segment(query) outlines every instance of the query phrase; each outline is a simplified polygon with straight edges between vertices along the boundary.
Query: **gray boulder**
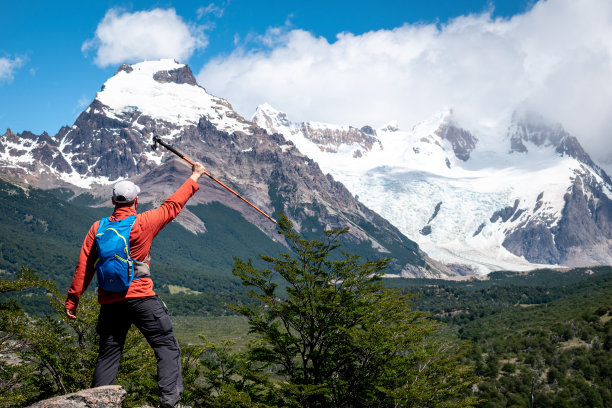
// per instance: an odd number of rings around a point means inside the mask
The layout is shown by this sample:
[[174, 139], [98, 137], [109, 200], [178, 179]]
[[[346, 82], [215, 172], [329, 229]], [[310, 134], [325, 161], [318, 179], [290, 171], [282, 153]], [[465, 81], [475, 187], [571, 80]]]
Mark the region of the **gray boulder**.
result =
[[87, 389], [74, 393], [56, 397], [38, 402], [27, 408], [121, 408], [123, 400], [125, 399], [127, 392], [121, 386], [115, 385], [105, 386], [95, 388]]

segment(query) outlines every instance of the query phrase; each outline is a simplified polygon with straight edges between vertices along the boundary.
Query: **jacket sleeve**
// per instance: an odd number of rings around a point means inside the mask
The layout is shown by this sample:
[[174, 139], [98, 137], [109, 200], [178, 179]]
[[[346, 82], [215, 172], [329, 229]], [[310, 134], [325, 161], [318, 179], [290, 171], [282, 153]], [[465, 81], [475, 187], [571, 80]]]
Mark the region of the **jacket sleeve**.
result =
[[198, 184], [189, 177], [186, 182], [174, 193], [169, 197], [157, 208], [141, 213], [138, 221], [142, 229], [142, 237], [144, 241], [151, 242], [156, 235], [170, 222], [178, 215], [187, 202], [195, 193], [199, 188]]
[[66, 309], [74, 310], [78, 306], [79, 298], [85, 291], [93, 278], [95, 270], [94, 266], [97, 256], [97, 252], [94, 245], [95, 237], [99, 225], [99, 221], [96, 221], [91, 227], [86, 236], [82, 245], [79, 258], [75, 270], [72, 281], [65, 304]]

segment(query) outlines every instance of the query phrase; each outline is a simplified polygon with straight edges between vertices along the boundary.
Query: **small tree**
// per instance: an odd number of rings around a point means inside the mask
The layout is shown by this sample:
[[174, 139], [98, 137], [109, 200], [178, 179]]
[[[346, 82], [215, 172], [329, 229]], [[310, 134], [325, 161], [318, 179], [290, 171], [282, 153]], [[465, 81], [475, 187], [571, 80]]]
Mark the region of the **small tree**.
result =
[[[359, 256], [333, 252], [340, 247], [339, 239], [348, 229], [325, 231], [325, 242], [303, 239], [294, 231], [291, 222], [282, 215], [278, 222], [279, 230], [294, 252], [276, 257], [260, 256], [270, 265], [270, 269], [257, 270], [250, 262], [236, 260], [233, 272], [252, 290], [248, 293], [258, 302], [254, 306], [242, 305], [236, 309], [249, 319], [250, 330], [262, 339], [261, 345], [251, 349], [250, 358], [268, 365], [280, 379], [276, 384], [283, 396], [283, 405], [301, 407], [354, 407], [415, 406], [406, 396], [416, 397], [419, 392], [423, 394], [419, 400], [425, 405], [437, 388], [435, 371], [455, 385], [452, 391], [445, 394], [457, 406], [470, 406], [471, 401], [465, 392], [474, 381], [470, 370], [460, 365], [452, 353], [444, 352], [445, 361], [435, 355], [440, 349], [432, 346], [431, 338], [439, 326], [424, 313], [411, 310], [411, 296], [384, 287], [382, 280], [388, 259], [361, 262]], [[284, 285], [278, 285], [274, 279], [281, 277]], [[411, 384], [419, 384], [417, 390]]]
[[[64, 297], [59, 295], [57, 287], [51, 282], [41, 280], [36, 272], [23, 267], [18, 275], [18, 279], [13, 281], [0, 280], [0, 293], [17, 292], [28, 289], [42, 287], [46, 289], [54, 313], [44, 317], [28, 316], [13, 299], [0, 303], [0, 354], [12, 356], [10, 363], [0, 359], [0, 406], [13, 407], [56, 395], [69, 393], [90, 387], [98, 349], [98, 338], [96, 327], [99, 306], [95, 295], [88, 293], [80, 298], [78, 320], [69, 320], [64, 313]], [[157, 386], [155, 380], [155, 358], [153, 352], [137, 329], [131, 328], [128, 334], [117, 381], [128, 391], [125, 406], [137, 406], [147, 402], [154, 404]]]
[[182, 396], [182, 400], [196, 407], [221, 408], [229, 407], [234, 408], [270, 408], [278, 406], [273, 402], [280, 400], [277, 395], [277, 387], [273, 386], [262, 365], [250, 358], [250, 351], [240, 351], [236, 352], [232, 350], [233, 342], [226, 340], [219, 345], [213, 344], [205, 336], [199, 335], [205, 345], [190, 345], [182, 348], [183, 376], [185, 391]]
[[35, 380], [35, 367], [22, 359], [20, 355], [25, 345], [21, 339], [25, 328], [29, 323], [29, 318], [15, 301], [6, 297], [14, 293], [34, 288], [48, 288], [52, 286], [51, 282], [42, 280], [35, 271], [23, 267], [18, 273], [16, 280], [0, 280], [0, 294], [4, 295], [0, 305], [0, 407], [8, 407], [21, 406], [39, 394], [39, 385]]

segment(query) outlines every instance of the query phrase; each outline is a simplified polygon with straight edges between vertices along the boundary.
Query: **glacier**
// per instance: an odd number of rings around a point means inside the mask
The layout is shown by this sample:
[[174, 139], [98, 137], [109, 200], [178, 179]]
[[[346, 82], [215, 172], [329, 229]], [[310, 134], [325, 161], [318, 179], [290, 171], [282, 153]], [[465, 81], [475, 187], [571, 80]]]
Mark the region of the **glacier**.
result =
[[[454, 152], [450, 141], [440, 137], [440, 126], [453, 124], [452, 110], [445, 110], [406, 131], [400, 130], [394, 121], [374, 131], [376, 142], [365, 146], [362, 139], [346, 137], [348, 126], [330, 125], [313, 122], [291, 123], [284, 114], [267, 104], [258, 107], [251, 120], [269, 132], [279, 133], [295, 144], [300, 151], [317, 162], [322, 170], [344, 184], [360, 201], [383, 216], [436, 260], [449, 264], [468, 265], [477, 273], [484, 274], [497, 270], [527, 270], [558, 265], [533, 263], [508, 251], [502, 244], [510, 232], [531, 220], [536, 219], [553, 229], [561, 217], [565, 203], [564, 196], [568, 191], [577, 172], [585, 171], [584, 164], [569, 156], [560, 156], [549, 146], [527, 143], [529, 154], [511, 153], [506, 134], [479, 144], [470, 152], [468, 160], [460, 160]], [[514, 204], [513, 217], [507, 220], [495, 219], [494, 214]]]

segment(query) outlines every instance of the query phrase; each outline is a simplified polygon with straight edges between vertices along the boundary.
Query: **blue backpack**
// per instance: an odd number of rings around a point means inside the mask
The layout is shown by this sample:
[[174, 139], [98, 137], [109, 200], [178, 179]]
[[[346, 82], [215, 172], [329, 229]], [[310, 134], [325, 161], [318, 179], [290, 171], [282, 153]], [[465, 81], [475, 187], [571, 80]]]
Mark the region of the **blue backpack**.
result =
[[134, 215], [121, 220], [112, 222], [109, 218], [101, 219], [96, 235], [95, 242], [98, 255], [95, 265], [99, 287], [106, 291], [115, 292], [126, 291], [135, 277], [146, 277], [135, 273], [135, 264], [145, 265], [148, 274], [148, 266], [144, 263], [135, 261], [131, 258], [129, 238], [136, 216]]

